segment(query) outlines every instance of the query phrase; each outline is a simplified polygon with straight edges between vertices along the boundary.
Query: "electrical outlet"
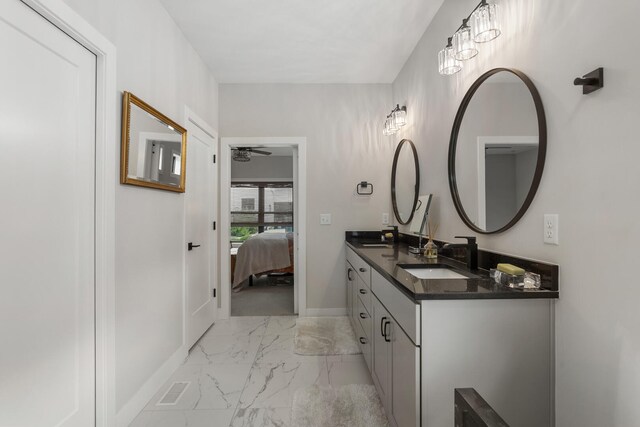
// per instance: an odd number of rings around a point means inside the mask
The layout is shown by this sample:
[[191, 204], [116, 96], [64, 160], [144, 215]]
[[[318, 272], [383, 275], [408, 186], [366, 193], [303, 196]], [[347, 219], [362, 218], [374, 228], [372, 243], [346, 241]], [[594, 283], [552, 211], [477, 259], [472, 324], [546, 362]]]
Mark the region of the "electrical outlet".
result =
[[388, 225], [389, 223], [389, 213], [383, 213], [382, 216], [382, 224], [384, 225]]
[[331, 214], [320, 214], [320, 224], [323, 225], [330, 225], [331, 223]]
[[545, 244], [559, 245], [559, 216], [556, 214], [544, 214], [544, 234], [543, 239]]

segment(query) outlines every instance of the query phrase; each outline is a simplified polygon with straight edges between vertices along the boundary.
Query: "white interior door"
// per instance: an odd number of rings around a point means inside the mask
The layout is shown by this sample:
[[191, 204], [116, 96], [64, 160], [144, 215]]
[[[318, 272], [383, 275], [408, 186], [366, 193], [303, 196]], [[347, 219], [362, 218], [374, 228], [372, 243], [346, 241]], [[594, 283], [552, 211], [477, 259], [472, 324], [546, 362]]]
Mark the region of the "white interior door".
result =
[[94, 198], [96, 57], [53, 25], [18, 0], [0, 0], [0, 50], [4, 58], [0, 71], [0, 195], [2, 202], [0, 213], [0, 359], [0, 426], [72, 426], [85, 427], [95, 425], [94, 238], [95, 225]]
[[194, 245], [192, 250], [187, 250], [186, 265], [186, 344], [189, 349], [213, 323], [216, 317], [217, 301], [213, 294], [216, 283], [215, 261], [217, 255], [216, 232], [212, 229], [215, 214], [216, 172], [213, 156], [216, 151], [216, 138], [189, 122], [188, 127], [186, 189], [186, 233], [187, 243]]

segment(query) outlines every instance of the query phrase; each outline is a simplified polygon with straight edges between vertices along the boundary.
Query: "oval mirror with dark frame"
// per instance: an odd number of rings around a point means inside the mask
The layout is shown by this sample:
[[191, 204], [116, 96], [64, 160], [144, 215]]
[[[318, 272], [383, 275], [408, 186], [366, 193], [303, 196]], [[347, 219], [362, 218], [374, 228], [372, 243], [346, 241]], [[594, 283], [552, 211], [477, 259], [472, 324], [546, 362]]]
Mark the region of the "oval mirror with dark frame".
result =
[[185, 189], [185, 177], [187, 133], [184, 128], [129, 92], [123, 93], [122, 119], [121, 170], [121, 183], [183, 193]]
[[391, 180], [391, 186], [392, 202], [395, 218], [400, 224], [405, 225], [411, 223], [418, 200], [420, 177], [418, 158], [416, 149], [412, 141], [408, 139], [401, 140], [396, 149], [393, 161]]
[[535, 195], [541, 179], [545, 161], [547, 138], [546, 120], [540, 95], [532, 81], [523, 73], [517, 70], [505, 68], [496, 68], [485, 73], [474, 82], [464, 97], [456, 115], [450, 140], [448, 161], [450, 190], [457, 212], [466, 225], [478, 233], [489, 234], [502, 232], [514, 226], [528, 209]]

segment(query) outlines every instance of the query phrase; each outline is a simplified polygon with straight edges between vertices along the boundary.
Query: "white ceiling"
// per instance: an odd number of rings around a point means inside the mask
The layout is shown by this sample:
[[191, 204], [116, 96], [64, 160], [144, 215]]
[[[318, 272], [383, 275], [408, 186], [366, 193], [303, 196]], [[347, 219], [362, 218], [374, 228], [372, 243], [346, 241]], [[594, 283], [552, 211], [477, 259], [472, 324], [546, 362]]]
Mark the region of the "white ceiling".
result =
[[188, 0], [160, 0], [220, 83], [392, 83], [444, 0]]

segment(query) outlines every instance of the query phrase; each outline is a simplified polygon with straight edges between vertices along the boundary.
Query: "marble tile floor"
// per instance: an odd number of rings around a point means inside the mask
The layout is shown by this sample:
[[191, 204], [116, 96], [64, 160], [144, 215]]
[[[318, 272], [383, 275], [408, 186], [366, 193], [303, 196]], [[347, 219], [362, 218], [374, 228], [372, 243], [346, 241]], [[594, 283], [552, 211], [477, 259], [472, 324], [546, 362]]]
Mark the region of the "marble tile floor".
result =
[[[373, 384], [362, 355], [322, 356], [301, 356], [293, 353], [293, 338], [296, 316], [232, 317], [228, 320], [217, 321], [192, 349], [189, 356], [151, 400], [129, 427], [290, 427], [290, 415], [293, 396], [297, 389], [315, 384], [322, 385]], [[187, 381], [191, 382], [175, 405], [161, 406], [156, 405], [174, 381]]]

